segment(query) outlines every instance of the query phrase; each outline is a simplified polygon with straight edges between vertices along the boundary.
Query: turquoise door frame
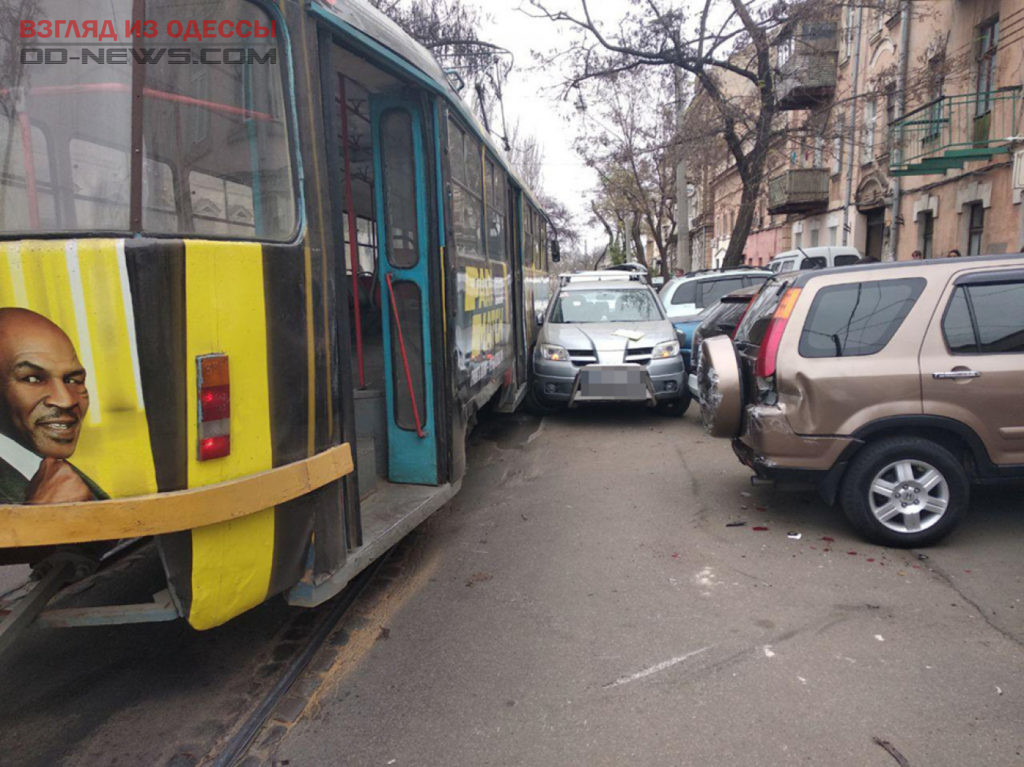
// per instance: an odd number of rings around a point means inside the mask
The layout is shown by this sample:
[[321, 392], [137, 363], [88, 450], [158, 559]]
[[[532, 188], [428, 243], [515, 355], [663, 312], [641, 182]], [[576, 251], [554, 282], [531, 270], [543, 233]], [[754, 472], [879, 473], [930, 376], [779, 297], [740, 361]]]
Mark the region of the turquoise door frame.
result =
[[[370, 100], [378, 239], [378, 269], [382, 301], [382, 333], [388, 430], [388, 477], [391, 482], [434, 485], [438, 482], [436, 415], [434, 411], [434, 378], [430, 331], [433, 312], [429, 279], [430, 205], [427, 180], [434, 177], [434, 171], [426, 167], [424, 119], [419, 99], [399, 94], [373, 94]], [[386, 179], [383, 157], [382, 122], [395, 112], [408, 115], [411, 132], [413, 179], [406, 181], [413, 185], [416, 211], [416, 260], [412, 266], [397, 264], [391, 250], [388, 190], [391, 179]], [[400, 333], [393, 333], [396, 317], [394, 286], [410, 282], [418, 288], [420, 301], [419, 329], [407, 327], [408, 321], [397, 326]], [[399, 425], [396, 404], [399, 397], [416, 403], [417, 429]], [[422, 378], [409, 374], [410, 366], [403, 364], [409, 354], [422, 354]], [[410, 377], [415, 396], [409, 397]], [[404, 341], [394, 348], [397, 337]]]

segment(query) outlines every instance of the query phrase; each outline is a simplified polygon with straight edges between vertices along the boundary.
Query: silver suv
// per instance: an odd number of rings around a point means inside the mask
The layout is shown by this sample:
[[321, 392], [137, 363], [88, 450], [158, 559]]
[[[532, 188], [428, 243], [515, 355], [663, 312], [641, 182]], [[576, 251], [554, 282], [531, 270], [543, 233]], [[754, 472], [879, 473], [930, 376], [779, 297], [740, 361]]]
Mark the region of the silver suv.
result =
[[600, 401], [636, 401], [658, 406], [667, 412], [681, 414], [690, 398], [682, 399], [684, 391], [683, 366], [679, 341], [654, 292], [644, 283], [624, 274], [613, 277], [581, 275], [562, 284], [538, 322], [541, 326], [532, 356], [530, 403], [537, 410], [550, 411], [561, 406]]

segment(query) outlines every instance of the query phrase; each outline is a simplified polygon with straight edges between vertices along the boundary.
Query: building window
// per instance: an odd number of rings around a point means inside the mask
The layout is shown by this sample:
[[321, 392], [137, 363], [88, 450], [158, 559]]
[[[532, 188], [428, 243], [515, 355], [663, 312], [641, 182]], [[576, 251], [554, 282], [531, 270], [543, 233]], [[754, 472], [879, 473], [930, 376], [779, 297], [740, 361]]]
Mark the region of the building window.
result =
[[943, 68], [945, 64], [944, 57], [938, 57], [929, 61], [928, 72], [929, 101], [931, 105], [928, 111], [928, 123], [926, 127], [926, 132], [923, 138], [926, 141], [933, 141], [939, 138], [943, 125], [943, 106], [942, 101], [945, 77]]
[[854, 43], [855, 24], [854, 5], [851, 1], [846, 7], [844, 27], [844, 59], [849, 58], [852, 52]]
[[976, 91], [977, 91], [976, 114], [980, 116], [986, 114], [991, 110], [992, 92], [996, 86], [996, 55], [998, 43], [998, 17], [978, 26], [977, 70]]
[[921, 252], [924, 259], [929, 259], [933, 257], [934, 216], [929, 210], [920, 214], [919, 219], [920, 247]]
[[819, 228], [815, 228], [810, 230], [810, 247], [817, 247], [819, 244]]
[[835, 134], [833, 138], [831, 170], [831, 175], [838, 175], [841, 170], [841, 166], [844, 132], [844, 126], [842, 118], [836, 120], [835, 130]]
[[969, 216], [969, 224], [967, 250], [967, 256], [978, 255], [981, 253], [983, 232], [984, 228], [984, 208], [982, 202], [977, 202], [968, 206]]
[[887, 87], [885, 94], [885, 134], [886, 142], [885, 151], [890, 154], [894, 148], [895, 134], [891, 125], [896, 118], [896, 97], [895, 86], [891, 85]]
[[794, 236], [794, 248], [798, 248], [802, 247], [802, 232], [797, 232]]
[[829, 246], [836, 246], [838, 243], [838, 226], [829, 226]]
[[875, 138], [875, 127], [877, 107], [875, 100], [870, 100], [865, 103], [864, 114], [863, 151], [861, 163], [866, 164], [871, 162], [874, 156]]

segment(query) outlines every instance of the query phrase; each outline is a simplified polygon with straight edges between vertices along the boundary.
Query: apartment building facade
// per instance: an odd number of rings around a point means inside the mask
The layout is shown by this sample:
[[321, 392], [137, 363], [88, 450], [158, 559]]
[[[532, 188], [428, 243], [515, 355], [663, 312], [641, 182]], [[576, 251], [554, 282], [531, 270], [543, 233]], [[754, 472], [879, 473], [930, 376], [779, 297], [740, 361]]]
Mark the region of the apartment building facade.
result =
[[[1024, 0], [879, 0], [836, 4], [822, 17], [799, 22], [777, 45], [779, 98], [787, 137], [773, 151], [767, 163], [765, 185], [743, 255], [747, 264], [762, 265], [781, 250], [819, 245], [853, 245], [867, 258], [881, 260], [909, 259], [918, 249], [928, 258], [959, 254], [1019, 252], [1024, 246], [1024, 100]], [[707, 170], [709, 187], [702, 215], [715, 224], [710, 247], [704, 249], [705, 266], [713, 266], [715, 255], [724, 253], [740, 197], [735, 170], [723, 165]]]

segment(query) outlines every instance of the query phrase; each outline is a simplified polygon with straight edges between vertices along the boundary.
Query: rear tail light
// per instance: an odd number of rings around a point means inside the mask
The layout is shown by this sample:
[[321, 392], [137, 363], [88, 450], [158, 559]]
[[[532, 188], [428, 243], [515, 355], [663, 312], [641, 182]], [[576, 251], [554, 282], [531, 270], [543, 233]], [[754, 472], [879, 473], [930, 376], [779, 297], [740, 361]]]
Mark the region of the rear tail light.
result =
[[203, 461], [224, 457], [230, 454], [230, 391], [228, 357], [224, 354], [212, 354], [197, 357], [198, 417], [198, 460]]
[[771, 319], [759, 349], [755, 365], [755, 376], [762, 378], [768, 378], [775, 374], [779, 348], [786, 325], [801, 291], [801, 288], [789, 288], [784, 294]]

